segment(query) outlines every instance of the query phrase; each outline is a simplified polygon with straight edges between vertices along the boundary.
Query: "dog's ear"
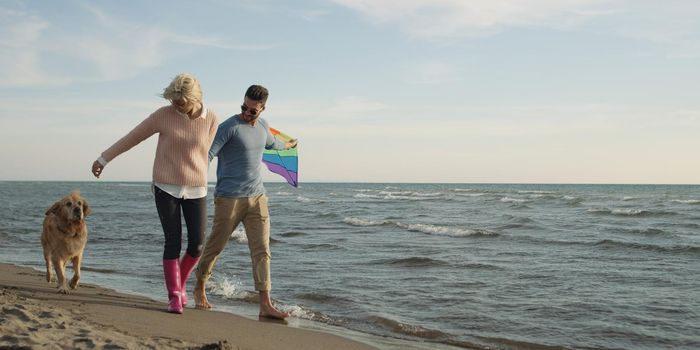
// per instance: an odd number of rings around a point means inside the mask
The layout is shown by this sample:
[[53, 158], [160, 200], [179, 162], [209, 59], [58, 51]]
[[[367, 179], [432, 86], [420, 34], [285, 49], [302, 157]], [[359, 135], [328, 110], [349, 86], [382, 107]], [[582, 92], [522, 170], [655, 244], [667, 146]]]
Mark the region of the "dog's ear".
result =
[[45, 215], [48, 215], [52, 213], [56, 215], [60, 214], [58, 212], [58, 211], [61, 206], [62, 201], [57, 201], [46, 211]]
[[84, 216], [88, 216], [91, 212], [91, 210], [87, 201], [83, 198], [82, 197], [83, 206], [82, 204], [83, 214]]

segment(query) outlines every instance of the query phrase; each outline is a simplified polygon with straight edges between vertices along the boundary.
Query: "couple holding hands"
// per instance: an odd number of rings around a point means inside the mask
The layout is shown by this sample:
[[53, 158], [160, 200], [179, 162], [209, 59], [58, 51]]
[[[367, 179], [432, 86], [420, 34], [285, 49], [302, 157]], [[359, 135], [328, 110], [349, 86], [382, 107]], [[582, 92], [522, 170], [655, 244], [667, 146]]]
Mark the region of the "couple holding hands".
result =
[[[187, 301], [186, 283], [193, 269], [197, 279], [194, 293], [196, 308], [211, 309], [206, 296], [205, 285], [219, 256], [225, 247], [232, 232], [242, 221], [248, 239], [255, 287], [260, 297], [260, 317], [283, 319], [289, 314], [275, 308], [271, 301], [270, 254], [269, 242], [270, 230], [269, 211], [261, 174], [262, 154], [265, 149], [288, 149], [296, 146], [296, 140], [285, 143], [272, 136], [266, 121], [260, 117], [268, 97], [268, 89], [258, 85], [252, 85], [246, 91], [240, 113], [219, 124], [216, 114], [204, 105], [200, 85], [191, 74], [179, 74], [164, 90], [162, 96], [171, 103], [159, 108], [127, 134], [102, 153], [92, 165], [92, 173], [99, 178], [107, 163], [156, 133], [159, 135], [153, 168], [153, 188], [156, 206], [165, 237], [163, 260], [163, 269], [169, 302], [168, 312], [182, 313]], [[207, 176], [209, 161], [218, 156], [217, 179], [215, 191], [215, 212], [212, 230], [204, 245], [207, 222]], [[188, 244], [184, 256], [180, 259], [182, 236], [182, 216], [187, 227]]]

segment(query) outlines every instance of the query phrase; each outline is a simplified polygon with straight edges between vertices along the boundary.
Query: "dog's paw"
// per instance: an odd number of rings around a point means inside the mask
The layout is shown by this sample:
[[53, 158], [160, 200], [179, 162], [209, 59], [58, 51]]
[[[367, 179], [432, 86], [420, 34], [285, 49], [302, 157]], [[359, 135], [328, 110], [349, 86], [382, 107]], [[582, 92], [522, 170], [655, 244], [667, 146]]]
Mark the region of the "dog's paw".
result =
[[57, 291], [57, 292], [61, 294], [69, 294], [70, 292], [66, 286], [64, 285], [61, 286], [60, 285]]
[[78, 287], [79, 281], [76, 277], [72, 278], [69, 284], [70, 288], [72, 289], [76, 289]]

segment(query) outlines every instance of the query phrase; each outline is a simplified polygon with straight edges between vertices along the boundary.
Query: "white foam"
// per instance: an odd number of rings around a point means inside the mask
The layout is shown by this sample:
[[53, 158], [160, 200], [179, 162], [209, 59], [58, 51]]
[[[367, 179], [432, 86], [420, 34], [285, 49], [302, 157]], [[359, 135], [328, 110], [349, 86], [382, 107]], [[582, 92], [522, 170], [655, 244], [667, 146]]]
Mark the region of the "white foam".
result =
[[410, 231], [415, 231], [430, 234], [446, 235], [456, 237], [463, 237], [481, 234], [482, 235], [496, 235], [496, 233], [485, 230], [462, 229], [462, 228], [449, 227], [427, 224], [409, 224], [395, 223], [400, 227], [404, 228]]
[[507, 197], [507, 196], [500, 199], [501, 202], [512, 203], [524, 203], [528, 201], [526, 199]]
[[381, 220], [369, 220], [352, 217], [348, 217], [343, 220], [346, 223], [356, 226], [375, 226], [382, 225], [388, 223], [387, 221]]
[[679, 199], [675, 199], [670, 201], [672, 202], [686, 204], [700, 204], [700, 200], [696, 199], [683, 200]]
[[459, 193], [456, 195], [463, 197], [480, 197], [488, 194], [486, 193]]
[[610, 212], [613, 214], [620, 215], [638, 215], [642, 213], [644, 211], [640, 209], [635, 209], [629, 208], [631, 209], [614, 209]]
[[280, 309], [285, 312], [288, 312], [291, 316], [310, 320], [313, 319], [313, 313], [297, 305], [279, 305], [279, 309]]
[[361, 193], [359, 194], [355, 194], [354, 196], [355, 198], [359, 198], [363, 199], [368, 198], [376, 199], [383, 198], [383, 196], [374, 195]]
[[395, 196], [410, 195], [415, 192], [411, 191], [379, 191], [379, 195], [380, 194], [387, 196]]
[[413, 194], [416, 192], [409, 192], [408, 195], [396, 195], [400, 192], [394, 192], [382, 191], [379, 195], [359, 193], [354, 195], [355, 198], [366, 199], [370, 199], [393, 200], [413, 200], [413, 201], [430, 199], [434, 197], [415, 196]]
[[234, 240], [238, 243], [247, 243], [248, 241], [245, 230], [243, 225], [239, 225], [232, 233], [230, 237], [230, 239]]
[[308, 197], [298, 196], [296, 199], [296, 201], [306, 203], [311, 202], [311, 199], [307, 198]]
[[409, 231], [420, 232], [430, 234], [446, 235], [456, 237], [462, 237], [476, 235], [497, 235], [497, 233], [485, 230], [473, 229], [467, 229], [455, 227], [451, 227], [428, 224], [423, 224], [419, 223], [415, 224], [409, 224], [398, 222], [383, 220], [371, 220], [352, 217], [346, 217], [343, 222], [356, 226], [369, 226], [392, 225]]
[[604, 213], [616, 215], [630, 216], [639, 215], [644, 213], [644, 210], [632, 208], [619, 208], [615, 209], [603, 208], [597, 207], [599, 208], [591, 208], [586, 211], [593, 213]]
[[557, 192], [551, 191], [533, 190], [520, 190], [516, 192], [518, 193], [525, 194], [554, 194]]
[[443, 193], [439, 192], [413, 192], [414, 197], [415, 196], [422, 197], [438, 197], [443, 196]]
[[220, 296], [227, 299], [238, 299], [242, 300], [247, 298], [250, 292], [241, 289], [242, 282], [234, 276], [230, 280], [228, 277], [224, 277], [223, 281], [219, 281], [214, 279], [210, 279], [207, 284], [207, 288], [209, 292], [214, 295]]

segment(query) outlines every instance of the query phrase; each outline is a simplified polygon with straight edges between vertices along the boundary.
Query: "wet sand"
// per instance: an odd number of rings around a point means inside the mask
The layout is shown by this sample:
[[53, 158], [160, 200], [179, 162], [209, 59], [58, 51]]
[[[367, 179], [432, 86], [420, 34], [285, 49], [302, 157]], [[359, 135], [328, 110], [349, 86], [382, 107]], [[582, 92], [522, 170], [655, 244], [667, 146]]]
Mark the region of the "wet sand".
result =
[[55, 284], [47, 284], [43, 273], [30, 268], [0, 263], [0, 348], [31, 349], [54, 349], [65, 348], [88, 349], [133, 349], [137, 348], [170, 349], [329, 349], [339, 350], [376, 349], [361, 342], [322, 332], [289, 327], [281, 323], [256, 321], [225, 312], [199, 310], [188, 307], [182, 315], [166, 313], [166, 304], [139, 296], [129, 295], [93, 285], [82, 284], [68, 295], [57, 294]]

